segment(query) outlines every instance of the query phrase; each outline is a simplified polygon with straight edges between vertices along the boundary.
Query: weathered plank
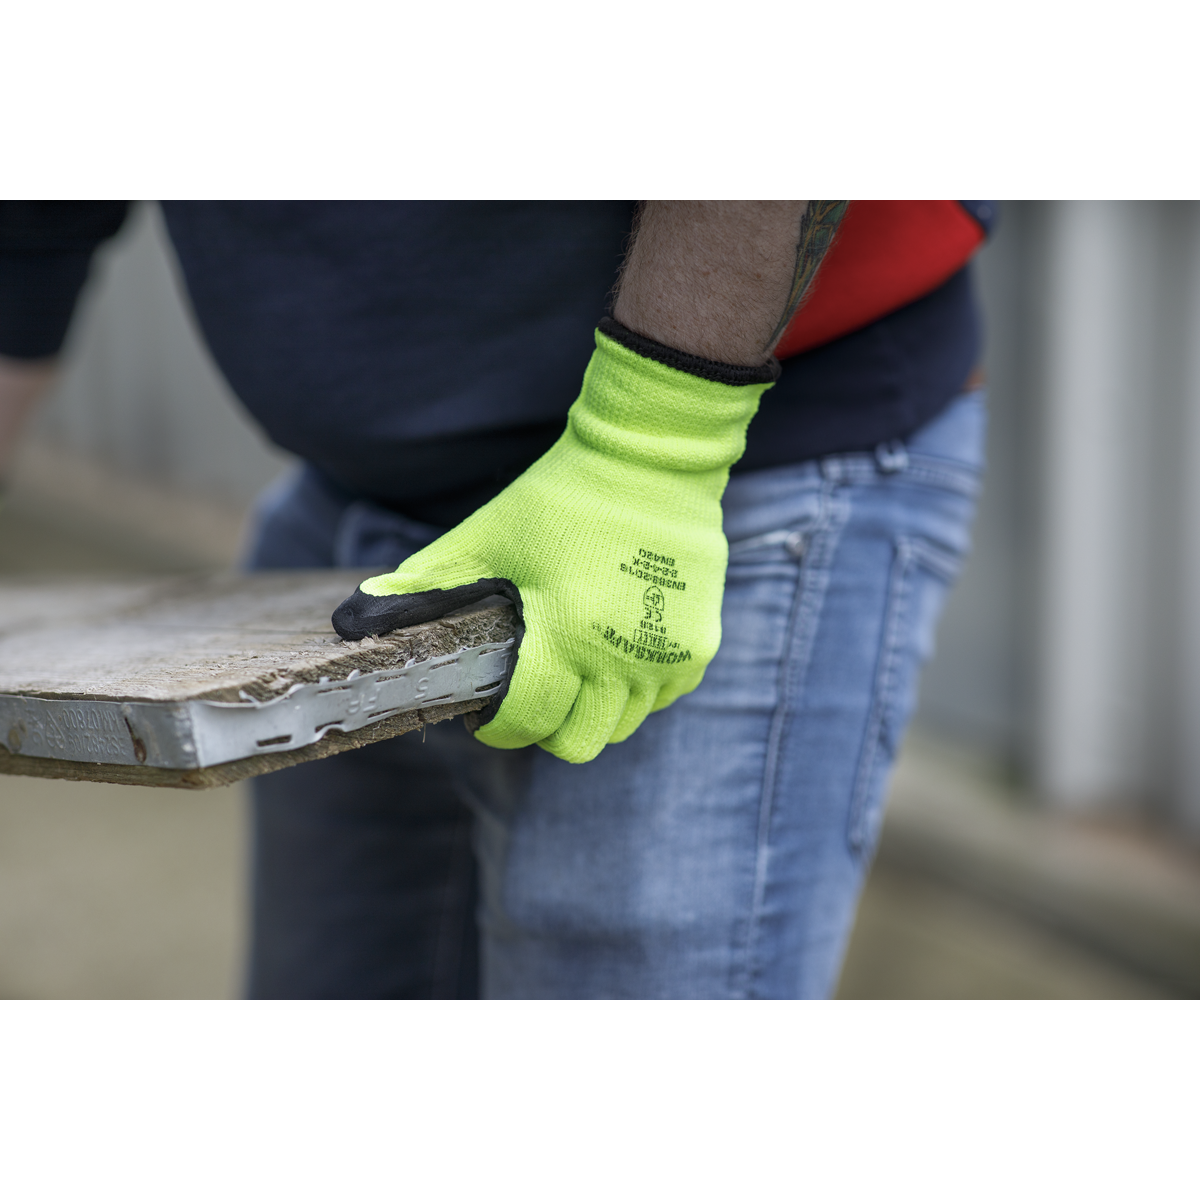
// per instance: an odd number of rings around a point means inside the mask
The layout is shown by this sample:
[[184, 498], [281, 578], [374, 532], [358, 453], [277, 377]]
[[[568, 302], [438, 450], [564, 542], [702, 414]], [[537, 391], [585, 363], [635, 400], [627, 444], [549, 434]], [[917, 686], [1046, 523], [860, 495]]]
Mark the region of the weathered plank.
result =
[[[501, 647], [513, 637], [513, 610], [503, 601], [486, 602], [434, 622], [354, 644], [340, 641], [328, 621], [334, 606], [355, 588], [366, 572], [268, 572], [249, 575], [194, 575], [151, 580], [61, 583], [22, 581], [0, 585], [0, 772], [176, 787], [210, 787], [356, 747], [483, 707], [488, 696], [437, 703], [437, 690], [416, 686], [424, 665], [448, 666], [438, 681], [460, 670], [457, 656], [476, 647]], [[195, 715], [220, 719], [218, 732], [318, 701], [327, 707], [341, 700], [365, 709], [383, 695], [367, 726], [348, 728], [354, 721], [325, 711], [312, 745], [274, 744], [225, 762], [172, 762], [169, 738], [156, 723], [159, 713], [173, 713], [177, 724]], [[52, 749], [59, 744], [68, 749], [58, 758]], [[399, 705], [397, 688], [410, 698]], [[287, 736], [265, 740], [287, 744]]]

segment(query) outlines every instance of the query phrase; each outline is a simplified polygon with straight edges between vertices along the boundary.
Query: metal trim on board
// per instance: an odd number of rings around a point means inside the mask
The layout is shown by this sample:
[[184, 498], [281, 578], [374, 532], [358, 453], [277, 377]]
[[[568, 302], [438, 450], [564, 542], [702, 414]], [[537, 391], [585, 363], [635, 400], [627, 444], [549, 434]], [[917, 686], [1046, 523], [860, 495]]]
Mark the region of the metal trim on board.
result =
[[195, 700], [170, 702], [74, 700], [55, 700], [19, 695], [0, 695], [0, 735], [12, 754], [79, 762], [107, 763], [189, 769], [206, 767], [264, 754], [289, 751], [318, 742], [329, 730], [353, 731], [398, 713], [489, 697], [498, 691], [508, 672], [509, 653], [515, 643], [489, 643], [396, 668], [362, 674], [353, 670], [346, 679], [295, 684], [280, 696], [261, 702], [246, 695], [234, 702]]

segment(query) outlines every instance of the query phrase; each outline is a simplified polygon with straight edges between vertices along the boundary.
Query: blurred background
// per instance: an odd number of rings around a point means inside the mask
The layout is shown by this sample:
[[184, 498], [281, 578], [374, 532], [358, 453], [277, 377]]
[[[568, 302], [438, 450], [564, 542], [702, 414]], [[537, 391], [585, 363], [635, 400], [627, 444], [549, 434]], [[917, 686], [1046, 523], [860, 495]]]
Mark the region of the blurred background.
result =
[[[971, 560], [951, 600], [892, 790], [885, 829], [842, 979], [845, 998], [1179, 997], [1200, 995], [1200, 203], [1016, 202], [1003, 204], [997, 233], [978, 258], [979, 296], [986, 314], [991, 405], [990, 461]], [[242, 414], [194, 333], [157, 208], [141, 204], [121, 235], [100, 253], [68, 344], [68, 369], [23, 446], [0, 524], [0, 573], [169, 571], [234, 563], [249, 501], [289, 463]], [[213, 997], [239, 994], [244, 917], [245, 796], [238, 787], [199, 794], [0, 777], [0, 997]]]

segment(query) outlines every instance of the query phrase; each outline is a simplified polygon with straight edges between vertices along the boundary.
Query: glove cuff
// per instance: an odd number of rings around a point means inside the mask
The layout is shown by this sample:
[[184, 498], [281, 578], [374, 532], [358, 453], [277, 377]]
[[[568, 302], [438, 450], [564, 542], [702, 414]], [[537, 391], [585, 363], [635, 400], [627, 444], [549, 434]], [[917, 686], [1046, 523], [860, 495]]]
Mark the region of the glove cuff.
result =
[[600, 332], [633, 352], [669, 367], [709, 381], [735, 386], [758, 384], [763, 385], [777, 382], [781, 375], [781, 364], [773, 357], [759, 366], [736, 365], [711, 360], [676, 349], [634, 332], [613, 318], [606, 316], [599, 321], [598, 328]]
[[580, 395], [569, 412], [568, 433], [602, 455], [667, 470], [693, 473], [727, 470], [745, 451], [745, 431], [758, 406], [760, 397], [773, 383], [769, 370], [714, 363], [664, 347], [617, 326], [622, 335], [677, 359], [732, 374], [737, 382], [708, 378], [644, 354], [598, 328], [596, 332], [596, 350], [587, 369]]

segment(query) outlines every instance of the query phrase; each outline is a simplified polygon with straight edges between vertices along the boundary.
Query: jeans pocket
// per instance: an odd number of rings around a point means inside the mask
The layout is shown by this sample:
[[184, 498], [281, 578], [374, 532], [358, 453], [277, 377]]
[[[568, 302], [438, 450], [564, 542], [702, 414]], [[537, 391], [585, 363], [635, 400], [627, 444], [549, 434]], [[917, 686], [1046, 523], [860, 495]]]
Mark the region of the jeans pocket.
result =
[[802, 559], [812, 532], [811, 521], [798, 526], [774, 530], [759, 535], [742, 538], [729, 544], [729, 563], [730, 567], [787, 562], [797, 562]]
[[861, 859], [872, 855], [880, 830], [888, 777], [915, 705], [920, 669], [933, 653], [935, 630], [944, 602], [961, 566], [961, 556], [921, 537], [900, 537], [896, 543], [870, 709], [851, 800], [847, 833], [850, 852]]

